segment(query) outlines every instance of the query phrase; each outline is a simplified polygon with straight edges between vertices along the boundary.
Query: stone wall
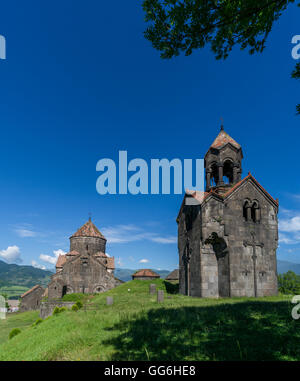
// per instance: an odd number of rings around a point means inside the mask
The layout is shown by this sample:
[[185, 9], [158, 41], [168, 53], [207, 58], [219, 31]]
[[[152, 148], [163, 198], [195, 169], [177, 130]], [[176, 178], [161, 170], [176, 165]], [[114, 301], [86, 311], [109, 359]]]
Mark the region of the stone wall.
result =
[[23, 312], [31, 310], [36, 310], [40, 308], [41, 300], [45, 290], [44, 291], [43, 287], [39, 286], [39, 287], [35, 289], [21, 298], [20, 308], [20, 312]]
[[151, 280], [160, 279], [157, 277], [150, 277], [149, 276], [141, 277], [143, 276], [137, 277], [132, 276], [132, 279], [135, 280]]
[[115, 287], [120, 284], [120, 281], [114, 277], [114, 275], [106, 270], [106, 267], [90, 254], [86, 253], [86, 254], [77, 256], [65, 263], [62, 270], [51, 277], [51, 281], [48, 287], [48, 295], [49, 299], [57, 299], [62, 298], [64, 294], [77, 293], [98, 293], [106, 291]]
[[[276, 251], [278, 243], [278, 232], [277, 207], [274, 203], [250, 178], [224, 199], [212, 196], [207, 198], [200, 206], [183, 206], [178, 219], [178, 237], [180, 293], [187, 294], [187, 269], [182, 259], [186, 243], [185, 228], [190, 239], [191, 256], [190, 261], [189, 278], [190, 296], [207, 297], [248, 296], [268, 296], [277, 294], [277, 274]], [[259, 222], [246, 221], [243, 215], [243, 205], [245, 199], [256, 200], [260, 209], [260, 218]], [[192, 219], [192, 226], [188, 230], [190, 214], [193, 207], [196, 212]], [[215, 233], [218, 241], [211, 239]], [[253, 259], [254, 251], [256, 256], [255, 265]]]
[[70, 251], [74, 251], [74, 250], [80, 253], [85, 253], [87, 250], [91, 255], [95, 254], [100, 251], [101, 252], [105, 253], [106, 249], [106, 240], [105, 238], [95, 237], [86, 237], [76, 236], [70, 238]]
[[53, 301], [43, 301], [42, 303], [41, 301], [40, 312], [40, 318], [44, 319], [52, 315], [53, 311], [55, 308], [56, 307], [65, 307], [69, 309], [75, 304], [75, 302], [71, 302]]

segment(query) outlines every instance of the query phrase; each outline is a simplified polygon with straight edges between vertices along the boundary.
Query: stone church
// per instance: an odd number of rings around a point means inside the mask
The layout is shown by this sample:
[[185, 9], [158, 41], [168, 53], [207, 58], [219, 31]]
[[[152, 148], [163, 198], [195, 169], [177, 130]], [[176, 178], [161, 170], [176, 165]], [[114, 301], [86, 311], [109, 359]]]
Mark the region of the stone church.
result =
[[242, 179], [242, 163], [243, 155], [241, 146], [225, 132], [222, 125], [220, 132], [210, 147], [204, 158], [206, 179], [206, 187], [205, 192], [187, 190], [177, 218], [178, 227], [179, 281], [180, 293], [192, 296], [203, 297], [233, 297], [246, 296], [253, 297], [277, 295], [277, 274], [276, 251], [278, 244], [278, 200], [274, 200], [271, 196], [250, 173]]
[[57, 299], [62, 298], [65, 294], [74, 293], [97, 293], [110, 290], [123, 282], [114, 277], [114, 258], [109, 256], [105, 253], [106, 249], [106, 239], [97, 228], [90, 219], [76, 232], [70, 238], [70, 250], [67, 254], [59, 256], [56, 265], [56, 272], [51, 278], [48, 288], [48, 299]]

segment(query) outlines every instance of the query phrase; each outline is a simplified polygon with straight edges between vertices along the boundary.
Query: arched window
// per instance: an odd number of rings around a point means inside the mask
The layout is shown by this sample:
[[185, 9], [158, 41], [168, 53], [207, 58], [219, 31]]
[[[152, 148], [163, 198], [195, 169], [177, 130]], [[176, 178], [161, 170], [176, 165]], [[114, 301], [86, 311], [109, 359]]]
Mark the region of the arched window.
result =
[[218, 169], [217, 164], [215, 163], [213, 163], [211, 167], [211, 180], [212, 184], [211, 185], [213, 186], [217, 186], [219, 180]]
[[250, 218], [249, 214], [250, 204], [248, 200], [247, 199], [244, 203], [243, 210], [243, 216], [245, 220], [245, 221], [249, 221], [249, 216]]
[[243, 208], [243, 216], [244, 220], [248, 222], [252, 222], [256, 223], [260, 222], [260, 210], [258, 201], [255, 200], [252, 202], [248, 200], [247, 199], [244, 203]]
[[260, 210], [258, 202], [255, 199], [252, 204], [251, 211], [251, 217], [252, 221], [256, 223], [260, 221]]
[[232, 184], [233, 182], [233, 163], [232, 161], [227, 159], [228, 160], [225, 160], [223, 168], [223, 173], [224, 179], [223, 179], [225, 184]]

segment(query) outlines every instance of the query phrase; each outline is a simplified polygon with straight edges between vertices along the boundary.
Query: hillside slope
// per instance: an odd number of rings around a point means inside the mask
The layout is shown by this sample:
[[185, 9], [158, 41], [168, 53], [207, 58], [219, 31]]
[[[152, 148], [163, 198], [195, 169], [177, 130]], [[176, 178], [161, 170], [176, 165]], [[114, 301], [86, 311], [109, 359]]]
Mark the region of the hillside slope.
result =
[[[173, 360], [300, 360], [300, 350], [299, 346], [300, 332], [297, 328], [297, 321], [292, 319], [290, 297], [253, 298], [211, 299], [192, 298], [180, 295], [167, 293], [175, 290], [173, 286], [162, 280], [156, 280], [157, 288], [165, 290], [165, 299], [163, 303], [158, 304], [155, 295], [150, 295], [148, 291], [150, 281], [131, 281], [105, 293], [89, 297], [86, 310], [75, 311], [66, 311], [51, 317], [36, 326], [23, 328], [20, 334], [0, 345], [0, 360]], [[114, 296], [114, 305], [106, 306], [106, 296]], [[23, 315], [19, 314], [21, 321]]]
[[53, 273], [51, 271], [43, 270], [30, 266], [25, 266], [14, 264], [8, 264], [0, 260], [0, 287], [7, 286], [21, 286], [30, 288], [37, 284], [45, 286], [49, 283], [50, 277]]

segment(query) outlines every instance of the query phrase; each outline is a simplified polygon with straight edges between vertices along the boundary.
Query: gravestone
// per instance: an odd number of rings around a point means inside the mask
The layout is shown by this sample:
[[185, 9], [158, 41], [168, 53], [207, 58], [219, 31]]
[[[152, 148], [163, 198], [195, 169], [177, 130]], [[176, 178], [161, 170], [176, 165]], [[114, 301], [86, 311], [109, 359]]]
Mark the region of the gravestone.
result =
[[113, 297], [107, 297], [106, 300], [107, 304], [106, 302], [107, 305], [112, 305], [113, 303]]
[[156, 292], [156, 285], [154, 284], [150, 284], [149, 289], [149, 293], [151, 294], [155, 294]]
[[158, 290], [157, 295], [157, 302], [159, 303], [164, 301], [164, 291], [162, 290]]
[[0, 319], [5, 319], [6, 317], [6, 302], [5, 298], [1, 295], [0, 296]]

